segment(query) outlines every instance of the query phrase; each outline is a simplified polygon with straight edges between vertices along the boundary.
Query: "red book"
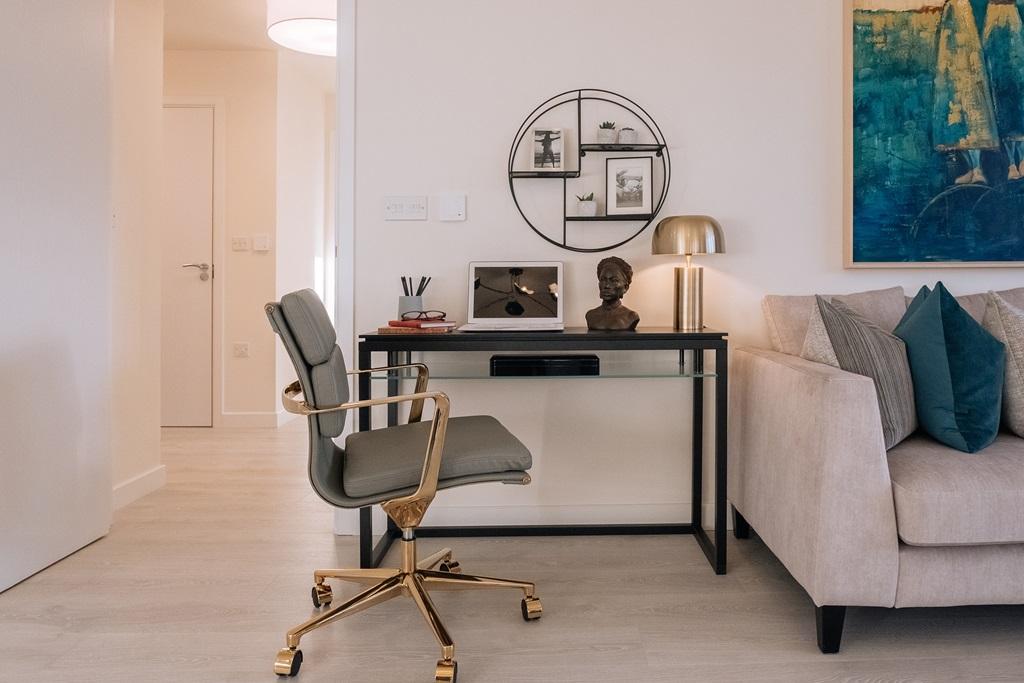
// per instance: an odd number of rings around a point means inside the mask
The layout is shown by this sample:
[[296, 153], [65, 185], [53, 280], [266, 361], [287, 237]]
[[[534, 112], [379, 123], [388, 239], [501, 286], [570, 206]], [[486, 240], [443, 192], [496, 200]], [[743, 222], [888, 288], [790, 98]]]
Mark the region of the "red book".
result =
[[393, 320], [388, 323], [390, 327], [396, 327], [422, 329], [442, 328], [453, 328], [457, 326], [456, 322], [441, 320]]
[[391, 334], [408, 334], [412, 335], [425, 334], [443, 334], [450, 333], [455, 329], [452, 327], [445, 327], [421, 328], [388, 326], [379, 328], [377, 333], [382, 335]]

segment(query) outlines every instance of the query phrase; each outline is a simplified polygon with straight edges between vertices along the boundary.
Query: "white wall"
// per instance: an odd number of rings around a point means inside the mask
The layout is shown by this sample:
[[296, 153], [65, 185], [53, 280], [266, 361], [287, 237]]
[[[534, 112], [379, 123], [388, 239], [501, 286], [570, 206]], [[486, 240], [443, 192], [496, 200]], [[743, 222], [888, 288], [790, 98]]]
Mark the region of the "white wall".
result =
[[[313, 288], [324, 298], [325, 228], [327, 223], [326, 188], [326, 167], [330, 129], [327, 108], [335, 89], [335, 67], [333, 59], [281, 49], [277, 53], [277, 246], [276, 289], [277, 297], [298, 289]], [[295, 380], [295, 373], [282, 345], [277, 343], [277, 388]], [[288, 415], [278, 406], [280, 421]]]
[[[660, 124], [672, 148], [673, 183], [662, 215], [703, 212], [717, 217], [725, 228], [729, 254], [704, 258], [707, 323], [730, 331], [733, 345], [768, 344], [759, 304], [764, 293], [845, 292], [900, 284], [911, 290], [941, 277], [955, 293], [1020, 285], [1020, 270], [845, 271], [842, 267], [843, 171], [843, 3], [839, 0], [636, 1], [626, 4], [609, 0], [507, 2], [362, 0], [356, 24], [356, 330], [372, 330], [394, 312], [400, 274], [425, 273], [435, 277], [426, 304], [465, 320], [465, 264], [480, 259], [565, 260], [567, 324], [583, 325], [583, 312], [597, 303], [594, 267], [603, 254], [581, 255], [554, 248], [535, 236], [518, 215], [508, 192], [505, 170], [506, 154], [519, 122], [546, 97], [576, 87], [601, 87], [626, 94], [641, 103]], [[444, 494], [431, 508], [434, 520], [486, 521], [488, 514], [510, 521], [621, 521], [686, 516], [689, 485], [683, 455], [689, 440], [687, 386], [680, 381], [447, 383], [456, 413], [494, 412], [533, 449], [535, 483], [530, 488], [472, 487]], [[629, 260], [637, 273], [625, 303], [639, 312], [644, 325], [672, 325], [672, 258], [650, 256], [650, 232], [613, 253]], [[435, 211], [427, 223], [390, 223], [382, 221], [382, 199], [387, 194], [435, 194], [451, 189], [469, 194], [468, 222], [439, 223]]]
[[[170, 51], [165, 52], [164, 95], [176, 98], [221, 98], [226, 107], [225, 142], [225, 230], [219, 238], [225, 246], [225, 262], [217, 264], [217, 277], [222, 279], [224, 295], [222, 328], [213, 332], [222, 335], [222, 406], [215, 406], [214, 426], [275, 426], [277, 407], [276, 372], [276, 341], [263, 312], [263, 305], [275, 297], [276, 167], [276, 54], [270, 51]], [[269, 234], [271, 243], [270, 252], [230, 251], [231, 237]], [[233, 358], [233, 342], [249, 342], [250, 358]]]
[[111, 235], [112, 289], [112, 361], [113, 401], [111, 442], [115, 507], [120, 507], [163, 485], [166, 471], [160, 460], [160, 221], [159, 208], [163, 86], [163, 0], [115, 0], [113, 80], [113, 187], [114, 225]]
[[0, 291], [4, 292], [3, 322], [0, 326], [0, 538], [0, 591], [107, 533], [111, 509], [110, 244], [111, 217], [110, 76], [112, 9], [111, 0], [6, 1], [0, 26], [0, 79], [6, 94], [0, 113], [0, 211], [4, 264], [0, 272]]

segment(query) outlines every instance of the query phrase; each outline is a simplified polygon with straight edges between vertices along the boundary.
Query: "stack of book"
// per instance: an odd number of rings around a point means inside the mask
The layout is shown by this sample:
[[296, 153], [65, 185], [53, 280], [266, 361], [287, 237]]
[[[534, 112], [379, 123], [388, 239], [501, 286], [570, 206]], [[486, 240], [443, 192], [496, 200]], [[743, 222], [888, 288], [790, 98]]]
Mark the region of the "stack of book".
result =
[[453, 330], [457, 327], [457, 323], [453, 321], [437, 320], [393, 320], [388, 323], [388, 326], [378, 328], [378, 334], [432, 334], [447, 333]]

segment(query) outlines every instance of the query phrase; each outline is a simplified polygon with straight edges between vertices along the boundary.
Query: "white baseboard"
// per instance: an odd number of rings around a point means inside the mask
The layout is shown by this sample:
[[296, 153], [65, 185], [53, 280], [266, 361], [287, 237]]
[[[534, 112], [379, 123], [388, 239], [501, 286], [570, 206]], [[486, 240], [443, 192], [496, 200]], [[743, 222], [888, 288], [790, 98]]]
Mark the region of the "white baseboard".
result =
[[221, 412], [219, 424], [215, 424], [215, 427], [234, 428], [278, 428], [278, 416], [276, 412], [266, 411], [268, 412]]
[[119, 509], [163, 487], [166, 482], [166, 467], [161, 464], [141, 474], [131, 478], [114, 486], [113, 491], [113, 506], [115, 510]]
[[[430, 507], [423, 525], [451, 526], [536, 525], [628, 524], [685, 523], [690, 522], [690, 507], [688, 503], [672, 504], [637, 504], [522, 506], [443, 506], [435, 504]], [[338, 509], [334, 517], [334, 534], [339, 535], [357, 535], [359, 531], [359, 516], [357, 511]], [[714, 504], [705, 503], [703, 514], [705, 528], [714, 528]], [[375, 508], [374, 531], [378, 533], [384, 528], [383, 513]], [[731, 528], [731, 520], [727, 514], [727, 528]]]

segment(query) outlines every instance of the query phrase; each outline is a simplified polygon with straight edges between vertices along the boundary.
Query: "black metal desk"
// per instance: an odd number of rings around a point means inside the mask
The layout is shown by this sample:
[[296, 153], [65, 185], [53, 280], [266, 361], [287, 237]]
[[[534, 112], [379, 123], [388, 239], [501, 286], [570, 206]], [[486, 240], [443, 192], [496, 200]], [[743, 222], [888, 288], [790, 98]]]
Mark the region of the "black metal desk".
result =
[[[358, 347], [358, 365], [360, 369], [372, 367], [372, 353], [387, 353], [388, 365], [395, 365], [411, 352], [571, 352], [594, 351], [645, 351], [666, 350], [679, 352], [678, 376], [692, 378], [693, 394], [691, 459], [692, 463], [691, 522], [685, 523], [607, 525], [419, 527], [417, 534], [421, 537], [686, 534], [694, 536], [717, 574], [726, 574], [726, 514], [728, 333], [715, 331], [681, 332], [668, 328], [642, 328], [634, 332], [590, 332], [583, 328], [569, 328], [564, 332], [511, 332], [387, 335], [371, 334], [361, 335]], [[704, 421], [704, 378], [713, 378], [715, 390], [715, 498], [714, 543], [702, 526]], [[392, 543], [402, 533], [390, 520], [381, 540], [374, 546], [371, 507], [360, 509], [360, 562], [362, 567], [377, 567]], [[364, 373], [358, 379], [358, 398], [365, 399], [371, 397], [371, 378]], [[358, 428], [363, 432], [371, 429], [371, 410], [365, 407], [359, 411]], [[391, 373], [387, 379], [388, 395], [397, 395], [403, 376], [399, 373]], [[704, 372], [705, 351], [715, 353], [715, 370], [713, 374]], [[398, 407], [392, 404], [388, 409], [388, 425], [398, 424]], [[685, 363], [685, 351], [693, 352], [690, 368]], [[554, 380], [574, 379], [554, 376]]]

